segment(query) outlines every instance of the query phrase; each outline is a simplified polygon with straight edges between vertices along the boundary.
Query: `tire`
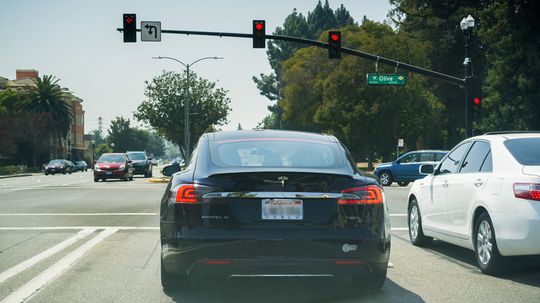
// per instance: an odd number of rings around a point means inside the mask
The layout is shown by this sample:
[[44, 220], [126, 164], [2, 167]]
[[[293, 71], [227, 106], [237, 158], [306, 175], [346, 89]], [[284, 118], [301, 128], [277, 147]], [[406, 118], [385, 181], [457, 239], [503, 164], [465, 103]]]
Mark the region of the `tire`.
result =
[[399, 186], [405, 187], [406, 186], [410, 183], [406, 181], [400, 181], [398, 182], [397, 182]]
[[[352, 277], [352, 288], [345, 292], [354, 296], [369, 293], [374, 293], [380, 291], [384, 285], [386, 280], [387, 272], [387, 268], [381, 269], [377, 267], [371, 274], [367, 280], [366, 277]], [[387, 263], [385, 266], [387, 267]]]
[[409, 206], [407, 219], [408, 223], [409, 236], [412, 244], [416, 246], [423, 247], [427, 246], [432, 243], [433, 239], [432, 237], [428, 237], [423, 234], [421, 215], [416, 197], [415, 199], [414, 197]]
[[382, 185], [385, 186], [389, 186], [392, 184], [393, 180], [393, 178], [390, 172], [388, 171], [383, 171], [379, 174], [379, 178], [380, 180]]
[[493, 224], [488, 213], [484, 211], [479, 216], [476, 221], [473, 236], [473, 243], [476, 259], [481, 272], [485, 274], [492, 275], [499, 273], [503, 267], [504, 259], [499, 253], [497, 244], [495, 231], [493, 227]]
[[48, 176], [48, 173], [45, 173], [45, 176]]
[[64, 169], [62, 173], [64, 176], [66, 174], [66, 170]]
[[170, 291], [174, 290], [183, 289], [189, 286], [189, 281], [187, 276], [184, 276], [174, 275], [167, 272], [165, 267], [164, 266], [163, 260], [161, 260], [160, 273], [161, 271], [161, 281], [162, 287], [164, 291]]
[[94, 178], [94, 182], [99, 182], [99, 178]]
[[133, 181], [134, 177], [133, 175], [127, 179], [130, 181]]

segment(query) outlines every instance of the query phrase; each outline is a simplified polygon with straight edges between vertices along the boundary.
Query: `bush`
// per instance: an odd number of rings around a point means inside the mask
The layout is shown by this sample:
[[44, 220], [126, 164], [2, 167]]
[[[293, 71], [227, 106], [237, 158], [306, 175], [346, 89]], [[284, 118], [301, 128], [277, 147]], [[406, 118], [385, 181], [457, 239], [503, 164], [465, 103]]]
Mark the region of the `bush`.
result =
[[26, 166], [22, 166], [8, 165], [9, 166], [4, 166], [0, 167], [0, 175], [7, 175], [14, 174], [27, 171], [26, 170]]

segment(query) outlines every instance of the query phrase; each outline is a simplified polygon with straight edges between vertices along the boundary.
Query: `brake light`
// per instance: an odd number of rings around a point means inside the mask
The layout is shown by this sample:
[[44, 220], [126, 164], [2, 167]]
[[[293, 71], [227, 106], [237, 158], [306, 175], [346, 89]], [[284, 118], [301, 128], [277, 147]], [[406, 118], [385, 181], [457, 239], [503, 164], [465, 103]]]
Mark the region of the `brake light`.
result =
[[342, 189], [341, 193], [346, 194], [350, 194], [350, 197], [343, 198], [338, 200], [338, 204], [343, 205], [369, 204], [367, 205], [382, 204], [383, 202], [383, 194], [381, 188], [375, 185], [368, 185], [368, 186], [352, 188], [343, 190]]
[[180, 187], [177, 192], [176, 197], [176, 203], [196, 203], [198, 202], [195, 190], [195, 185], [191, 184], [187, 184], [180, 186]]
[[232, 260], [226, 259], [203, 259], [198, 262], [205, 265], [228, 265], [232, 264]]
[[515, 197], [525, 199], [540, 201], [540, 184], [528, 183], [516, 183], [513, 185], [514, 193]]

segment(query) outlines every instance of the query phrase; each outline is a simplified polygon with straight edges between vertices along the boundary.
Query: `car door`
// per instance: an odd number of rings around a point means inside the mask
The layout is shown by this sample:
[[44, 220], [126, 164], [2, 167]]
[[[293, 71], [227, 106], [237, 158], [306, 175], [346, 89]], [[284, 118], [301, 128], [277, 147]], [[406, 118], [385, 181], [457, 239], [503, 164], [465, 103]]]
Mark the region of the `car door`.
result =
[[467, 240], [470, 236], [469, 224], [471, 223], [472, 209], [491, 175], [491, 159], [490, 144], [485, 141], [475, 141], [460, 166], [460, 171], [453, 176], [448, 185], [448, 191], [452, 193], [447, 200], [447, 207], [450, 230], [450, 235]]
[[395, 175], [394, 177], [395, 181], [412, 181], [416, 179], [415, 176], [418, 172], [419, 167], [418, 162], [419, 153], [413, 152], [414, 153], [409, 153], [405, 155], [397, 161], [397, 165], [395, 171]]
[[471, 146], [472, 142], [464, 142], [456, 147], [445, 157], [432, 175], [426, 178], [421, 181], [422, 195], [421, 211], [423, 227], [445, 233], [449, 228], [449, 221], [447, 213], [447, 201], [449, 194], [448, 187], [453, 177], [459, 170], [462, 160]]

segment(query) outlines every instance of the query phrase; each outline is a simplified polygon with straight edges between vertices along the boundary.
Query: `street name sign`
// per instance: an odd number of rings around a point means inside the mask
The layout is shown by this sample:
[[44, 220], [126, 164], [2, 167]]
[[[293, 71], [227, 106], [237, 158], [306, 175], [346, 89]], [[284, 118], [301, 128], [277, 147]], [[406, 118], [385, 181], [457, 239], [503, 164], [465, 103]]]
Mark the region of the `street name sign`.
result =
[[369, 85], [405, 85], [406, 83], [406, 75], [404, 74], [385, 74], [371, 73], [367, 73], [366, 76], [368, 84]]
[[141, 21], [141, 41], [161, 42], [161, 22], [157, 21]]

